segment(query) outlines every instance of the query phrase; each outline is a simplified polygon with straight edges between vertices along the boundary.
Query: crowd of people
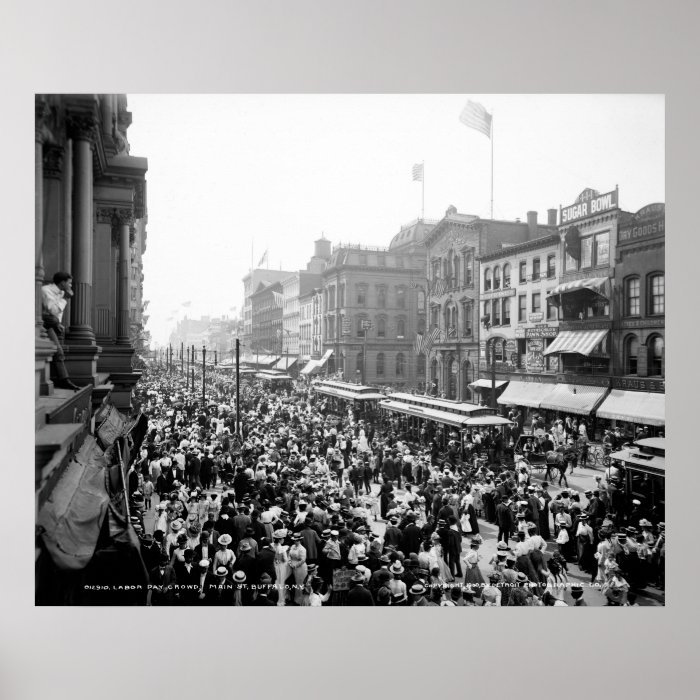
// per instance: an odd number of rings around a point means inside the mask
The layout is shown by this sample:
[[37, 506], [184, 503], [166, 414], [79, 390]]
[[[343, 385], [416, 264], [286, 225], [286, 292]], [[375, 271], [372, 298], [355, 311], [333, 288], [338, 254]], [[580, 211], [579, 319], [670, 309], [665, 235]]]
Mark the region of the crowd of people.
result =
[[[396, 422], [331, 414], [309, 384], [300, 383], [276, 394], [253, 378], [241, 383], [239, 433], [229, 386], [213, 381], [206, 406], [189, 390], [184, 378], [152, 365], [137, 388], [137, 402], [149, 421], [148, 432], [128, 473], [131, 518], [149, 577], [148, 605], [454, 606], [585, 605], [595, 595], [608, 605], [633, 605], [637, 592], [650, 584], [662, 586], [665, 554], [664, 524], [621, 517], [617, 502], [620, 490], [608, 478], [598, 477], [596, 488], [582, 494], [566, 489], [552, 496], [549, 482], [536, 482], [524, 461], [509, 465], [499, 458], [496, 445], [504, 443], [503, 433], [477, 429], [466, 441], [442, 440], [437, 433], [410, 442]], [[496, 551], [487, 563], [482, 551], [484, 522], [498, 528]], [[591, 587], [568, 580], [572, 562], [590, 579]]]

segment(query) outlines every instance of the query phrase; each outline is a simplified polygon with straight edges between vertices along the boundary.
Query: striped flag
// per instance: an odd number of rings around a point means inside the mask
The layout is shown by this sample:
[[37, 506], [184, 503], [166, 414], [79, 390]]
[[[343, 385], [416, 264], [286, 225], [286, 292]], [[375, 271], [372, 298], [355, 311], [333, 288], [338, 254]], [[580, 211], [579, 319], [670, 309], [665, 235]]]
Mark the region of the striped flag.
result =
[[412, 170], [412, 177], [413, 181], [418, 181], [423, 182], [424, 167], [422, 163], [418, 164], [414, 164]]
[[431, 331], [425, 339], [423, 346], [423, 350], [426, 355], [430, 352], [434, 343], [440, 340], [442, 335], [442, 331], [436, 327]]
[[258, 264], [258, 267], [261, 267], [268, 259], [268, 250], [266, 250], [260, 260]]
[[433, 286], [432, 291], [433, 296], [440, 296], [445, 293], [446, 289], [446, 280], [439, 278], [435, 278], [433, 282]]
[[417, 333], [416, 338], [414, 344], [414, 348], [415, 352], [419, 355], [423, 352], [423, 341], [424, 337], [423, 334]]
[[274, 299], [274, 303], [276, 307], [282, 307], [283, 305], [283, 294], [279, 292], [274, 291], [272, 292]]
[[456, 337], [457, 335], [457, 330], [455, 326], [450, 326], [448, 329], [447, 333], [447, 337], [449, 338]]
[[459, 117], [459, 120], [468, 127], [475, 129], [490, 138], [491, 136], [492, 117], [481, 104], [470, 101], [469, 100]]

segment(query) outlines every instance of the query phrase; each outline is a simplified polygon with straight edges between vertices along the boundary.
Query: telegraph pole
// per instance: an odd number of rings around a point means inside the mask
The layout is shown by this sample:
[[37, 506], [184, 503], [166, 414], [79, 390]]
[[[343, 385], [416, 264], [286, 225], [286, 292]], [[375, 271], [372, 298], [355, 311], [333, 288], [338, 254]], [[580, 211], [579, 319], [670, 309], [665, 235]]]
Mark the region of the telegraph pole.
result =
[[236, 338], [236, 345], [235, 349], [236, 357], [236, 433], [240, 438], [240, 395], [239, 391], [240, 383], [239, 367], [240, 353], [240, 343], [239, 338]]
[[206, 346], [203, 345], [202, 350], [203, 375], [202, 378], [202, 404], [204, 408], [206, 406], [205, 391], [206, 369]]
[[184, 374], [184, 342], [181, 341], [180, 353], [181, 367], [181, 375]]

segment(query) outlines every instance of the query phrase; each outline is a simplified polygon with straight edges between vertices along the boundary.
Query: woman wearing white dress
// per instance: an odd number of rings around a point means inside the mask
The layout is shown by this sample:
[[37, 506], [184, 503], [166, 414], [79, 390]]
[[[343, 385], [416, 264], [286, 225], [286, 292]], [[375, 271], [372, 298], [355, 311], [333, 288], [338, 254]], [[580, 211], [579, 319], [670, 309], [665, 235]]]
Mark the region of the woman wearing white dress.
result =
[[294, 542], [288, 551], [288, 563], [294, 575], [295, 584], [294, 593], [294, 604], [301, 605], [303, 593], [303, 584], [307, 577], [306, 550], [301, 543], [302, 536], [301, 533], [295, 533], [292, 538]]
[[275, 554], [274, 562], [274, 566], [276, 577], [275, 587], [277, 588], [278, 596], [277, 606], [284, 606], [286, 601], [286, 581], [290, 572], [288, 553], [289, 547], [283, 543], [287, 533], [285, 529], [275, 530], [273, 535], [274, 539], [273, 550]]

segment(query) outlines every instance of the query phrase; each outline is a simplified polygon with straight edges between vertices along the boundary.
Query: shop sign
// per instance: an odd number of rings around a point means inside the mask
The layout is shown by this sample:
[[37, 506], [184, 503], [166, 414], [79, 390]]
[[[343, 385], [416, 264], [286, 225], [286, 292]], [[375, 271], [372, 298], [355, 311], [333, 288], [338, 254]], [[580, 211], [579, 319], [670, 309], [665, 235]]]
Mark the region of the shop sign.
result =
[[618, 243], [625, 243], [652, 236], [665, 234], [665, 204], [652, 204], [644, 207], [637, 212], [625, 225], [620, 227], [618, 231]]
[[665, 381], [647, 378], [613, 378], [613, 388], [622, 390], [639, 391], [665, 393]]
[[517, 342], [511, 339], [506, 341], [505, 348], [507, 354], [509, 354], [517, 352]]
[[644, 328], [653, 327], [657, 328], [665, 326], [665, 319], [627, 319], [621, 321], [621, 328]]
[[530, 313], [528, 317], [529, 322], [532, 323], [537, 323], [541, 322], [544, 318], [544, 314], [542, 312], [539, 312], [535, 313]]
[[605, 194], [600, 195], [594, 190], [587, 189], [581, 193], [574, 204], [561, 208], [560, 213], [560, 225], [564, 225], [576, 220], [584, 218], [598, 214], [618, 207], [618, 191], [617, 189]]
[[523, 327], [516, 327], [515, 330], [515, 337], [518, 338], [525, 338], [526, 336], [526, 329]]
[[342, 324], [342, 334], [345, 335], [350, 335], [351, 331], [351, 321], [348, 319], [343, 319]]
[[516, 295], [516, 288], [505, 288], [507, 289], [493, 290], [483, 291], [482, 294], [490, 299], [496, 298], [507, 297]]
[[610, 387], [610, 377], [586, 377], [576, 374], [561, 374], [556, 377], [560, 383], [564, 383], [578, 385]]
[[553, 338], [557, 336], [559, 332], [559, 328], [554, 326], [550, 326], [546, 324], [543, 324], [530, 328], [525, 329], [525, 338]]
[[543, 356], [544, 344], [542, 339], [529, 339], [527, 343], [527, 348], [526, 363], [527, 371], [532, 372], [540, 372], [544, 371], [544, 354]]

